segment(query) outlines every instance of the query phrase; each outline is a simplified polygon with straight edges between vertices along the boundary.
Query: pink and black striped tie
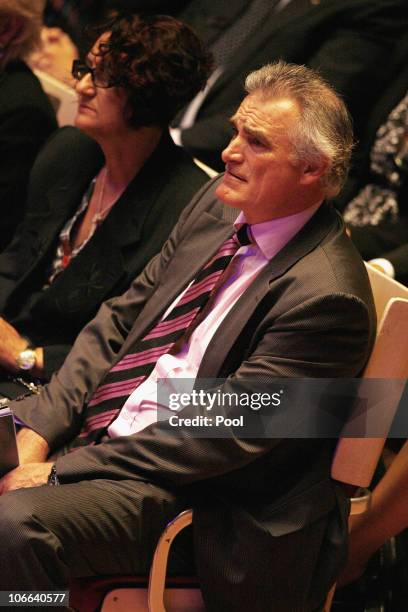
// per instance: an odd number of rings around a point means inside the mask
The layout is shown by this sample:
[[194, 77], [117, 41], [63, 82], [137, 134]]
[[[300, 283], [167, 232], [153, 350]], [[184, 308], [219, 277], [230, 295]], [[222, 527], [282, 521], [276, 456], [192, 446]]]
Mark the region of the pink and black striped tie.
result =
[[225, 241], [217, 252], [202, 269], [173, 309], [165, 318], [161, 320], [142, 338], [129, 348], [129, 352], [116, 363], [105, 376], [89, 402], [86, 411], [87, 415], [82, 431], [73, 443], [72, 448], [97, 443], [106, 431], [107, 426], [115, 419], [128, 397], [150, 374], [159, 358], [170, 351], [174, 345], [193, 324], [197, 316], [208, 301], [221, 276], [239, 247], [250, 243], [248, 232], [248, 225], [244, 224], [233, 237]]

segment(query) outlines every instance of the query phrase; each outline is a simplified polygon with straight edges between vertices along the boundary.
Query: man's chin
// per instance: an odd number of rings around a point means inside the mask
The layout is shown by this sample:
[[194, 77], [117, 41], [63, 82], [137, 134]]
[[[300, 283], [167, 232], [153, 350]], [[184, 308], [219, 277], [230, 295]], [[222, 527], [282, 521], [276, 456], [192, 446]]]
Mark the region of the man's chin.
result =
[[220, 183], [216, 189], [215, 194], [220, 201], [224, 204], [231, 207], [240, 209], [241, 207], [239, 202], [235, 195], [224, 183]]

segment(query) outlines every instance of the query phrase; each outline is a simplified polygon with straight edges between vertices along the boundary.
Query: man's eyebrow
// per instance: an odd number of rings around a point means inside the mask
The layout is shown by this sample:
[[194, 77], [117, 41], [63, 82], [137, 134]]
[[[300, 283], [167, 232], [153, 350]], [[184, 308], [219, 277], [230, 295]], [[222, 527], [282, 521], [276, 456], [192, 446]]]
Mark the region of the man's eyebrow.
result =
[[249, 126], [244, 126], [243, 130], [246, 133], [253, 136], [256, 136], [265, 140], [267, 138], [265, 133], [262, 129], [254, 128], [253, 128]]
[[248, 126], [244, 126], [243, 129], [244, 132], [247, 137], [255, 138], [264, 144], [264, 145], [271, 146], [271, 142], [270, 138], [266, 133], [264, 130], [255, 128]]
[[[268, 138], [265, 132], [261, 129], [253, 128], [249, 126], [244, 125], [243, 127], [243, 131], [247, 134], [251, 136], [254, 136], [263, 140], [267, 142], [269, 142]], [[229, 118], [229, 123], [230, 123], [235, 127], [237, 127], [237, 116], [235, 115]]]

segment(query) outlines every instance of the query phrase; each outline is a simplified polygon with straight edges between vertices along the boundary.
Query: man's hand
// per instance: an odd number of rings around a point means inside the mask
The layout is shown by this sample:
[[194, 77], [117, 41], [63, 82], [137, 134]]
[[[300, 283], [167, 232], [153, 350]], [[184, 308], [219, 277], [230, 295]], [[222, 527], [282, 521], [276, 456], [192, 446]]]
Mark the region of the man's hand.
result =
[[48, 444], [44, 438], [34, 431], [23, 427], [17, 435], [17, 443], [20, 466], [23, 464], [28, 464], [32, 463], [45, 462], [50, 451]]
[[46, 484], [52, 467], [52, 463], [30, 463], [28, 464], [22, 465], [7, 473], [4, 477], [0, 479], [0, 495], [17, 489], [40, 486]]
[[14, 372], [18, 371], [16, 360], [21, 351], [25, 350], [27, 347], [27, 342], [18, 332], [15, 328], [2, 318], [0, 318], [0, 366], [9, 371]]

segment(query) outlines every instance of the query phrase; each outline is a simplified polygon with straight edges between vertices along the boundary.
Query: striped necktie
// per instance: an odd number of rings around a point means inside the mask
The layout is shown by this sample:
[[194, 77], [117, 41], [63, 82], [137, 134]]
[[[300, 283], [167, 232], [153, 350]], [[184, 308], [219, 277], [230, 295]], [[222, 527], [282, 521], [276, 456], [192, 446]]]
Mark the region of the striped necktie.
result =
[[86, 408], [86, 417], [82, 431], [72, 444], [73, 448], [97, 443], [106, 431], [107, 426], [115, 419], [128, 397], [151, 373], [158, 359], [163, 355], [170, 352], [176, 342], [182, 338], [190, 329], [198, 315], [208, 301], [211, 295], [218, 286], [222, 275], [235, 253], [240, 247], [251, 243], [248, 225], [244, 224], [232, 237], [223, 243], [216, 254], [208, 261], [171, 311], [162, 319], [141, 339], [137, 340], [125, 355], [108, 372], [94, 393]]

